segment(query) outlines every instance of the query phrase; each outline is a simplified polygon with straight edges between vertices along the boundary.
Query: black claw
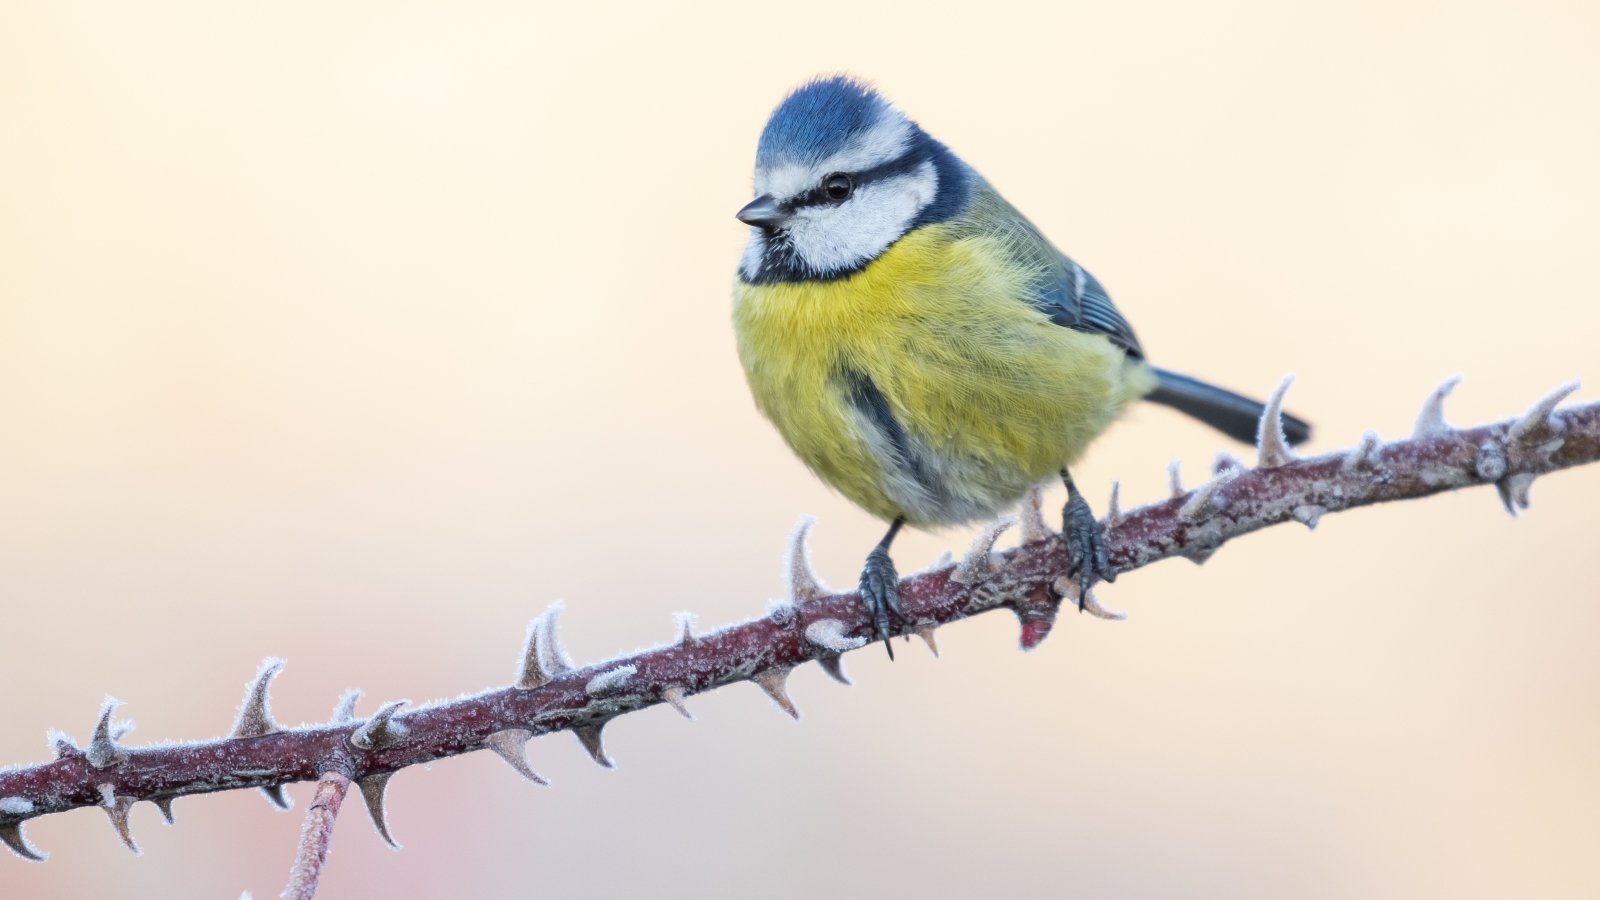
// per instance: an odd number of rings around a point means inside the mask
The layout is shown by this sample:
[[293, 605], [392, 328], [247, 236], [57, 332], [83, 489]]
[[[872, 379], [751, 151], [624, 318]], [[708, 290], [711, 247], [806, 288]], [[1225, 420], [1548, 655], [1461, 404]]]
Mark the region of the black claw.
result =
[[860, 591], [862, 599], [872, 620], [874, 638], [883, 640], [892, 660], [894, 656], [890, 638], [890, 615], [904, 623], [905, 616], [900, 604], [898, 593], [898, 576], [892, 561], [884, 548], [878, 547], [868, 557], [860, 580]]
[[901, 604], [898, 589], [898, 576], [889, 553], [890, 544], [904, 522], [900, 519], [896, 519], [883, 539], [868, 556], [860, 580], [860, 595], [871, 619], [874, 639], [880, 638], [884, 641], [890, 660], [894, 659], [889, 620], [891, 614], [901, 625], [910, 622]]
[[1076, 488], [1070, 476], [1063, 469], [1062, 476], [1068, 491], [1068, 500], [1063, 510], [1063, 536], [1069, 555], [1068, 575], [1077, 579], [1079, 584], [1078, 608], [1081, 613], [1084, 609], [1087, 595], [1097, 581], [1114, 582], [1116, 574], [1110, 567], [1101, 528], [1083, 496]]

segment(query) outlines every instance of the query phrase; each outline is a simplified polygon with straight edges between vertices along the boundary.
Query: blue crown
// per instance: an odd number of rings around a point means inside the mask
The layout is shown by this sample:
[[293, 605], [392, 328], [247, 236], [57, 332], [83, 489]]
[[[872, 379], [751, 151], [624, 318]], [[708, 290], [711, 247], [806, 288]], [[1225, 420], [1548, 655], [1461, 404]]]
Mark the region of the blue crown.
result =
[[847, 76], [832, 76], [813, 80], [794, 90], [773, 112], [760, 137], [757, 153], [757, 167], [766, 167], [782, 163], [816, 164], [838, 152], [871, 128], [892, 107], [877, 92], [864, 84]]

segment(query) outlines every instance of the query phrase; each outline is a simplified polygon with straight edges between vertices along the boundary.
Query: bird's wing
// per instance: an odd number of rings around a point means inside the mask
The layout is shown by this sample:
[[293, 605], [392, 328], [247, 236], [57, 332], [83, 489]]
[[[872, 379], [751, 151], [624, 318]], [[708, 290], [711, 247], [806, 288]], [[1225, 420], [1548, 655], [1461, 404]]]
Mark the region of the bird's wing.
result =
[[987, 184], [980, 184], [975, 192], [971, 222], [974, 232], [1000, 229], [1005, 236], [1008, 247], [1020, 263], [1040, 272], [1030, 302], [1058, 325], [1089, 333], [1102, 334], [1136, 358], [1143, 358], [1142, 349], [1132, 328], [1115, 307], [1105, 289], [1096, 278], [1052, 245], [1038, 229]]

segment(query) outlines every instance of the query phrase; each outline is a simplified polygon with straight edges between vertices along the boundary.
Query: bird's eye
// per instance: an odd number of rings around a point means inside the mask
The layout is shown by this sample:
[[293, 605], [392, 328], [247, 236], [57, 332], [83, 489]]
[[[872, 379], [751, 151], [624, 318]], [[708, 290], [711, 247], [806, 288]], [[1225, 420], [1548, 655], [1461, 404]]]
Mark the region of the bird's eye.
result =
[[836, 202], [848, 199], [852, 194], [854, 187], [854, 182], [849, 175], [841, 172], [828, 175], [823, 181], [822, 188], [828, 199]]

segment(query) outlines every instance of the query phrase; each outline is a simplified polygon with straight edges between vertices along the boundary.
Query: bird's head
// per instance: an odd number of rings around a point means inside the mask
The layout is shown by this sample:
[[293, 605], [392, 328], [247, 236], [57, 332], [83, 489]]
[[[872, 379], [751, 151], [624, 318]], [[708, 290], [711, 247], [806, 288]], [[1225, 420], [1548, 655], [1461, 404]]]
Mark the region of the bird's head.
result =
[[736, 213], [752, 229], [739, 268], [743, 279], [755, 283], [833, 279], [858, 272], [909, 230], [951, 217], [965, 202], [972, 176], [961, 162], [874, 90], [852, 78], [839, 76], [816, 79], [793, 91], [770, 116], [758, 144], [755, 177], [755, 199]]

